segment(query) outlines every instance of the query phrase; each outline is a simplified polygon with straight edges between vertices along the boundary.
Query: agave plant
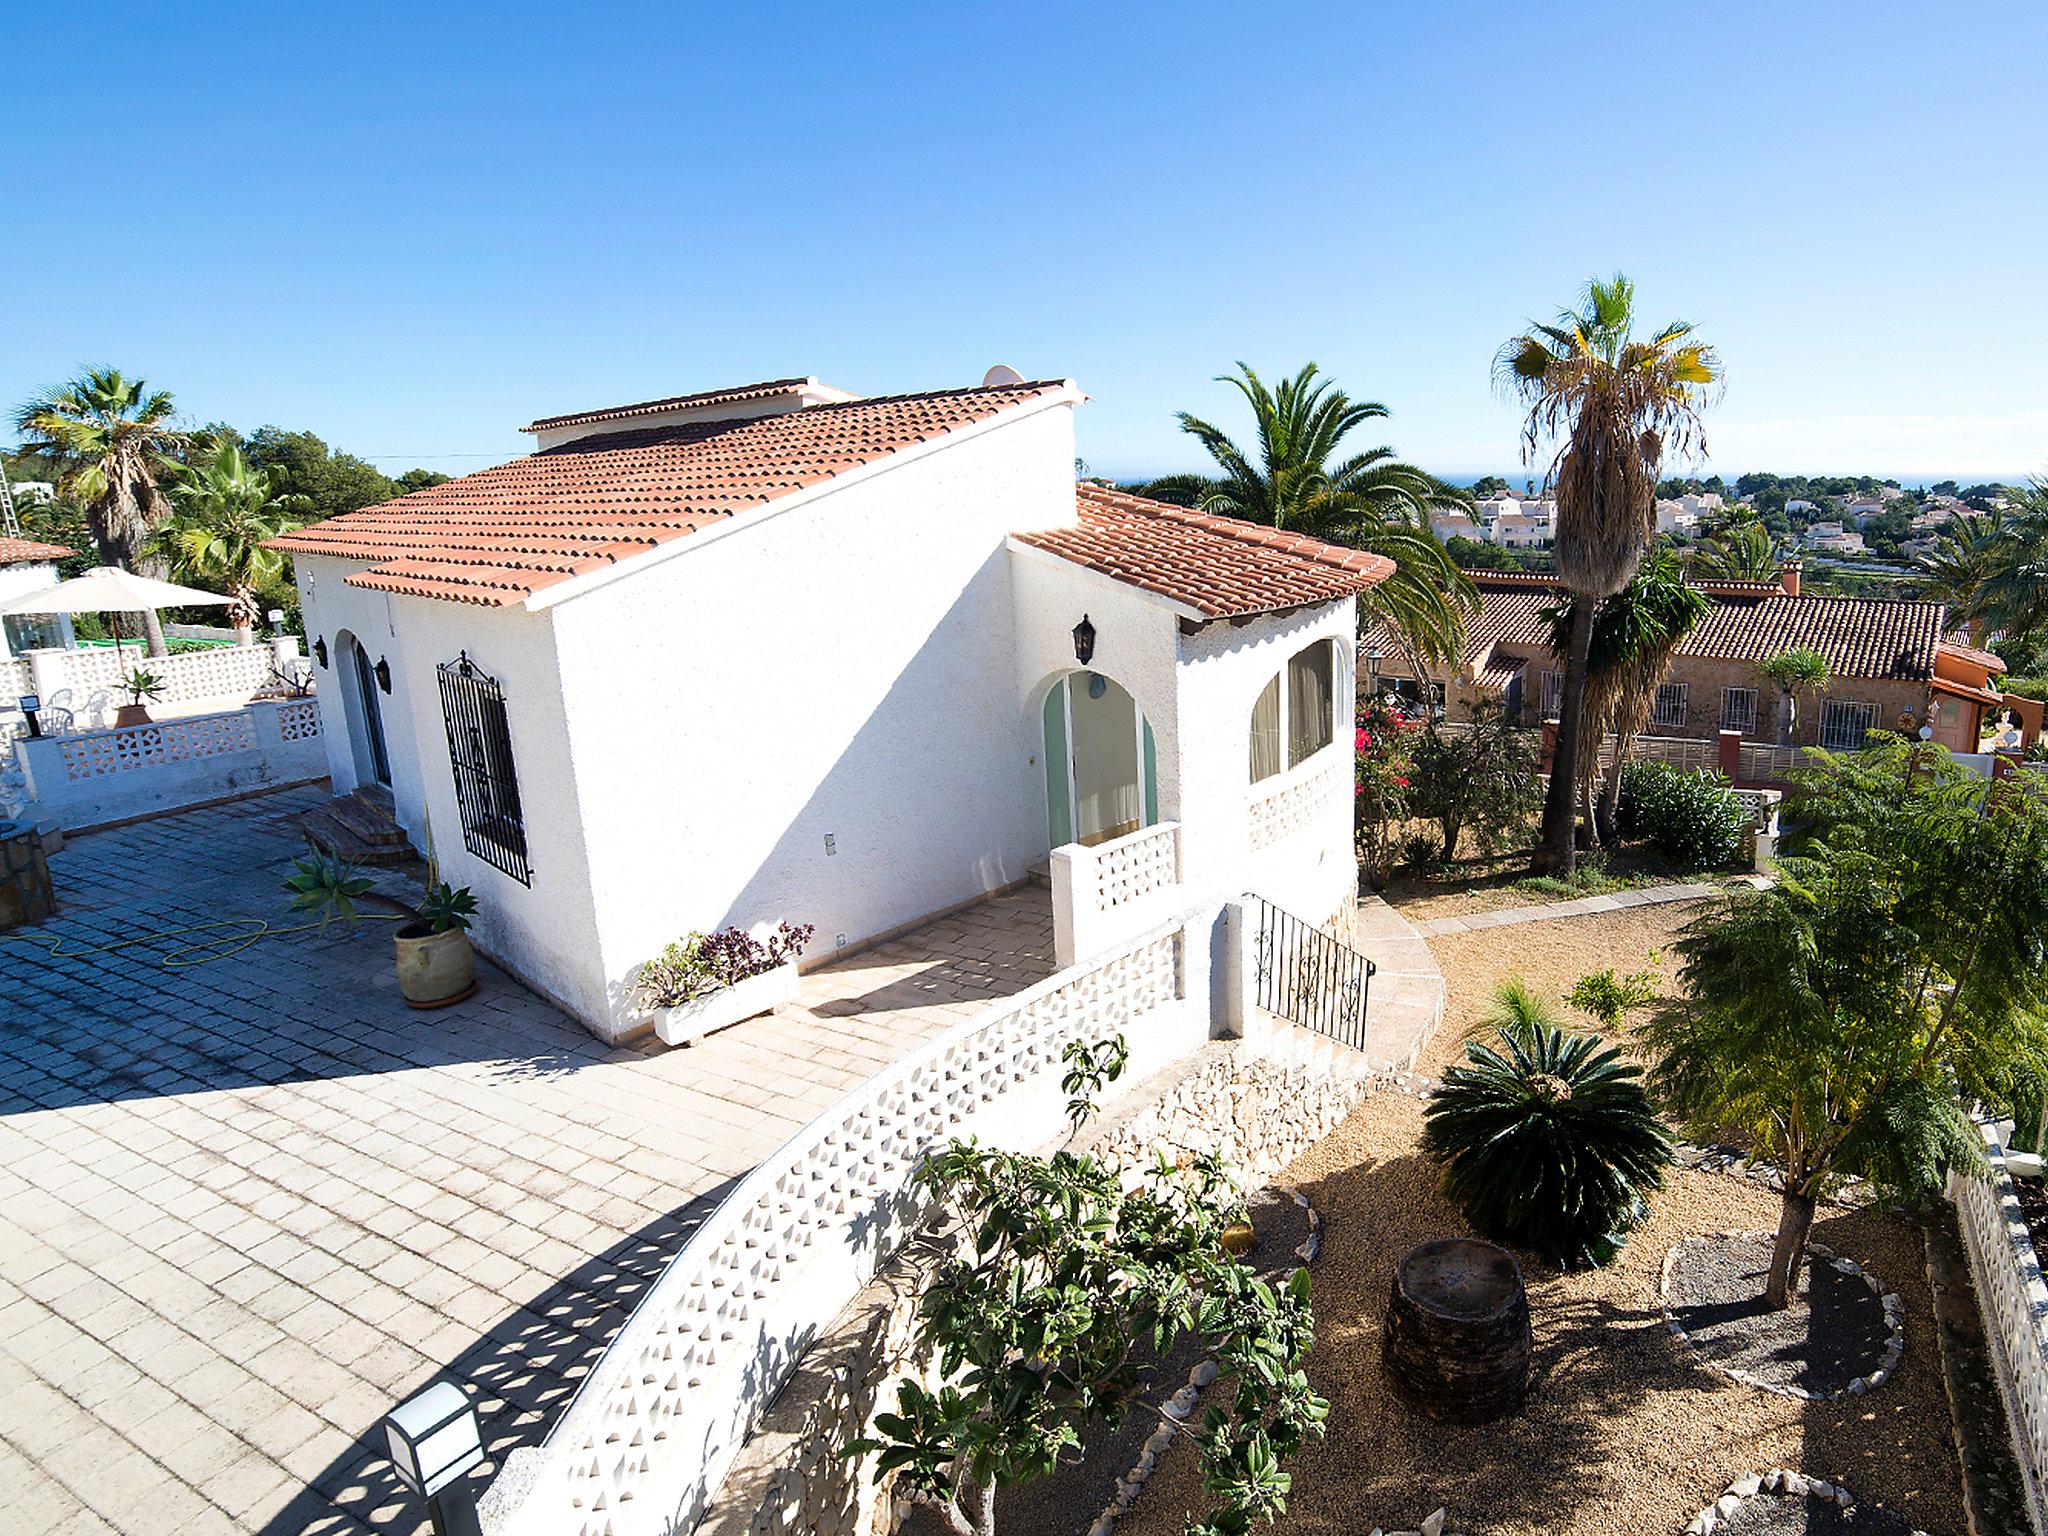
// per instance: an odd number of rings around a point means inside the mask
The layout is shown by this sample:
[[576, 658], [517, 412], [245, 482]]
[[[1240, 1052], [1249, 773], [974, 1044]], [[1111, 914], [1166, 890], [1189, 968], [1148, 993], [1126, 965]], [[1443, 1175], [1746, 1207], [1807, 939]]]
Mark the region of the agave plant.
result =
[[1477, 1039], [1466, 1045], [1466, 1063], [1449, 1069], [1427, 1107], [1423, 1149], [1443, 1165], [1445, 1188], [1479, 1231], [1537, 1253], [1562, 1269], [1604, 1265], [1620, 1251], [1628, 1231], [1645, 1213], [1645, 1192], [1660, 1187], [1673, 1153], [1671, 1139], [1657, 1120], [1636, 1069], [1597, 1035], [1569, 1033], [1546, 1003], [1512, 980], [1499, 988], [1493, 1021], [1496, 1045]]

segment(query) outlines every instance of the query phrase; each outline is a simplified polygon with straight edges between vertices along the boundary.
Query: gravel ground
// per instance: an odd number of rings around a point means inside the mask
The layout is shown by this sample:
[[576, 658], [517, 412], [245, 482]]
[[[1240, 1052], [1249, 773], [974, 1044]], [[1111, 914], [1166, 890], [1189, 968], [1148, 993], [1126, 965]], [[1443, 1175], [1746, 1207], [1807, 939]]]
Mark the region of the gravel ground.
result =
[[[1449, 989], [1444, 1022], [1422, 1053], [1417, 1070], [1432, 1077], [1463, 1056], [1463, 1041], [1481, 1027], [1497, 982], [1517, 975], [1549, 998], [1560, 998], [1581, 975], [1610, 967], [1623, 974], [1644, 968], [1652, 951], [1666, 950], [1677, 933], [1704, 909], [1705, 903], [1686, 902], [1432, 937], [1428, 942], [1445, 975]], [[1677, 963], [1667, 952], [1658, 968], [1664, 990], [1675, 985]], [[1566, 1016], [1586, 1027], [1587, 1022], [1566, 1010]]]
[[1716, 1523], [1716, 1536], [1838, 1536], [1912, 1536], [1912, 1524], [1891, 1511], [1865, 1503], [1843, 1510], [1833, 1499], [1761, 1493], [1746, 1500], [1733, 1516]]
[[[1926, 1345], [1932, 1320], [1916, 1229], [1867, 1213], [1826, 1212], [1816, 1224], [1816, 1239], [1862, 1260], [1896, 1286], [1907, 1306], [1908, 1348], [1896, 1376], [1879, 1391], [1839, 1403], [1811, 1404], [1735, 1385], [1704, 1368], [1664, 1326], [1658, 1294], [1662, 1256], [1678, 1239], [1706, 1231], [1770, 1226], [1776, 1218], [1770, 1195], [1723, 1174], [1677, 1172], [1614, 1267], [1563, 1277], [1519, 1254], [1530, 1285], [1536, 1378], [1522, 1415], [1469, 1430], [1432, 1424], [1404, 1410], [1380, 1382], [1379, 1339], [1395, 1259], [1413, 1243], [1466, 1229], [1438, 1189], [1435, 1169], [1415, 1152], [1422, 1106], [1404, 1094], [1377, 1095], [1285, 1174], [1325, 1216], [1324, 1251], [1314, 1270], [1319, 1338], [1310, 1377], [1333, 1405], [1328, 1436], [1295, 1460], [1295, 1494], [1280, 1527], [1294, 1536], [1357, 1536], [1375, 1526], [1412, 1530], [1439, 1505], [1450, 1509], [1448, 1529], [1476, 1536], [1675, 1536], [1739, 1474], [1782, 1465], [1845, 1481], [1862, 1495], [1900, 1511], [1934, 1536], [1965, 1536], [1959, 1485], [1939, 1367]], [[1119, 1536], [1178, 1536], [1187, 1510], [1204, 1507], [1192, 1455], [1182, 1446], [1168, 1457], [1134, 1510], [1117, 1526]], [[1050, 1536], [1079, 1536], [1072, 1527], [1020, 1522], [1016, 1528]]]
[[1763, 1382], [1827, 1394], [1845, 1390], [1852, 1379], [1869, 1375], [1881, 1365], [1890, 1335], [1879, 1296], [1861, 1278], [1842, 1274], [1825, 1256], [1809, 1255], [1794, 1304], [1781, 1312], [1765, 1308], [1762, 1296], [1774, 1242], [1767, 1236], [1701, 1237], [1680, 1242], [1671, 1271], [1668, 1303], [1674, 1320], [1686, 1331], [1687, 1341], [1708, 1363], [1726, 1370], [1747, 1372]]

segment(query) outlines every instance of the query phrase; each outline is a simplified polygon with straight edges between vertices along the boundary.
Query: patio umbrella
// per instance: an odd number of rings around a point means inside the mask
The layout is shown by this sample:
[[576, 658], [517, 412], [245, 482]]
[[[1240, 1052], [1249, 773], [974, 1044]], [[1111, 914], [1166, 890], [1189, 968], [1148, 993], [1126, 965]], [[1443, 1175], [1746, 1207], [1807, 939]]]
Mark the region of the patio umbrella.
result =
[[118, 614], [173, 607], [232, 604], [233, 598], [140, 575], [118, 567], [100, 566], [49, 588], [0, 604], [0, 615], [105, 612], [116, 615], [114, 622], [116, 651], [120, 645]]

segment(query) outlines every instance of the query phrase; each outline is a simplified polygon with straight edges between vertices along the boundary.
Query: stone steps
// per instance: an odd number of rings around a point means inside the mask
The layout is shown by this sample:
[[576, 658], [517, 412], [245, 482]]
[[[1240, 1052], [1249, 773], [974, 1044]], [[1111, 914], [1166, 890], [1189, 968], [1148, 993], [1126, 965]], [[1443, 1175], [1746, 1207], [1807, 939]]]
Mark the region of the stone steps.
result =
[[374, 866], [399, 866], [419, 859], [403, 828], [393, 819], [388, 790], [380, 794], [359, 790], [349, 795], [340, 796], [300, 817], [300, 827], [309, 844], [320, 851], [351, 864]]

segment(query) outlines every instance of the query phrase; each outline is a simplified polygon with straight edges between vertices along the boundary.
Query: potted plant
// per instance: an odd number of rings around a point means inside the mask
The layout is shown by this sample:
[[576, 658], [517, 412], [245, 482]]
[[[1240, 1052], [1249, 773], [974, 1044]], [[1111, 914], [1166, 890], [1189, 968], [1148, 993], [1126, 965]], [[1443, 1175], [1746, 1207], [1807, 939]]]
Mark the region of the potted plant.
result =
[[415, 911], [415, 919], [401, 927], [395, 936], [396, 968], [400, 992], [408, 1006], [417, 1009], [439, 1008], [464, 1000], [476, 991], [474, 956], [466, 931], [478, 906], [471, 891], [441, 882], [430, 889]]
[[643, 966], [637, 984], [642, 1016], [650, 1020], [659, 1039], [669, 1045], [685, 1045], [712, 1031], [763, 1013], [795, 998], [797, 991], [796, 958], [815, 931], [810, 925], [795, 926], [785, 922], [764, 942], [737, 928], [727, 928], [708, 935], [694, 931]]
[[145, 700], [154, 700], [160, 697], [163, 690], [163, 681], [158, 677], [139, 666], [124, 678], [121, 686], [130, 694], [130, 703], [117, 707], [115, 723], [117, 727], [151, 723], [151, 718], [145, 706]]

